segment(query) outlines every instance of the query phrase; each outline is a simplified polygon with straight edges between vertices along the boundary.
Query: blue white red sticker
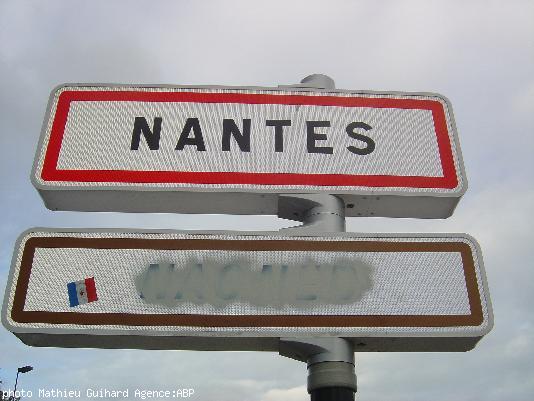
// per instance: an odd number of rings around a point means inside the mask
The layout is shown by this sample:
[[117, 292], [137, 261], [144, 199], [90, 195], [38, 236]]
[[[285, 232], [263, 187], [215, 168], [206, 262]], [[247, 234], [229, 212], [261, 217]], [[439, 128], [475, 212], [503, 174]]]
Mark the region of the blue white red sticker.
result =
[[94, 278], [95, 277], [86, 278], [86, 279], [68, 283], [67, 285], [69, 301], [70, 307], [74, 307], [98, 300]]

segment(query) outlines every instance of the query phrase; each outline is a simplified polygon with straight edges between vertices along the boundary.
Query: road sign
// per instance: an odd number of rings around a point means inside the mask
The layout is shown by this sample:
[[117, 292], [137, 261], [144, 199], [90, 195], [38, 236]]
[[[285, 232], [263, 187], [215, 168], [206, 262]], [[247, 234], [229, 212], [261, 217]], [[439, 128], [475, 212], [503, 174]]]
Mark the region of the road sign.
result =
[[473, 239], [463, 234], [359, 234], [345, 233], [311, 236], [290, 236], [278, 233], [215, 232], [208, 233], [165, 231], [108, 230], [34, 229], [21, 234], [15, 249], [2, 312], [2, 323], [28, 345], [43, 346], [119, 348], [277, 350], [279, 337], [309, 336], [349, 338], [357, 351], [461, 351], [471, 349], [492, 327], [492, 311], [479, 247]]
[[60, 86], [52, 92], [31, 179], [50, 209], [59, 210], [159, 212], [252, 214], [276, 214], [279, 193], [325, 193], [341, 196], [346, 206], [347, 216], [379, 216], [441, 218], [450, 216], [467, 186], [451, 105], [443, 96], [426, 93], [372, 92], [295, 88], [193, 87], [161, 87], [82, 84]]

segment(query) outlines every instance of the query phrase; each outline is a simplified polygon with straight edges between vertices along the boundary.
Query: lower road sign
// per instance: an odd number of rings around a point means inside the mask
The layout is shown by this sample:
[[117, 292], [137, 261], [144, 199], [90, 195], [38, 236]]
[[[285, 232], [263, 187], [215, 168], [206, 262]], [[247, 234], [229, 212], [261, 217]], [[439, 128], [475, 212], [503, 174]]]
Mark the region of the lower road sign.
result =
[[279, 337], [319, 336], [346, 337], [359, 351], [463, 351], [471, 349], [492, 327], [492, 311], [479, 247], [472, 238], [463, 234], [361, 234], [345, 233], [298, 237], [274, 232], [200, 232], [115, 230], [32, 229], [22, 234], [15, 249], [2, 312], [2, 323], [26, 344], [37, 346], [90, 347], [107, 348], [277, 350]]

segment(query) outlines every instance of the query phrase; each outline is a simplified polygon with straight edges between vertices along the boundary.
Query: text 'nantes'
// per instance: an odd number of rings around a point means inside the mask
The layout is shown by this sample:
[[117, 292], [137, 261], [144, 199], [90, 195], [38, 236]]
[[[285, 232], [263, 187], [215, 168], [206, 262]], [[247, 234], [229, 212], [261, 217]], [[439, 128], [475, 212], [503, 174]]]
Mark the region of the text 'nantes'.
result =
[[[224, 119], [221, 134], [221, 151], [230, 151], [231, 141], [235, 142], [241, 152], [250, 152], [251, 124], [251, 119], [243, 119], [239, 126], [234, 119]], [[163, 117], [155, 117], [151, 127], [145, 117], [136, 117], [134, 123], [131, 144], [131, 150], [139, 150], [141, 135], [143, 135], [149, 148], [153, 150], [159, 150], [161, 132], [163, 121]], [[327, 146], [328, 140], [328, 134], [332, 131], [330, 121], [306, 121], [306, 149], [308, 153], [333, 154], [335, 148]], [[347, 150], [356, 155], [366, 155], [372, 153], [375, 148], [375, 141], [365, 134], [373, 128], [364, 122], [350, 122], [345, 128], [346, 135], [355, 140], [354, 145], [346, 146]], [[181, 151], [187, 146], [194, 147], [198, 151], [206, 151], [203, 131], [198, 118], [187, 118], [181, 132], [178, 137], [175, 150]], [[284, 152], [284, 129], [291, 126], [291, 120], [265, 120], [265, 126], [270, 128], [274, 137], [274, 152]]]

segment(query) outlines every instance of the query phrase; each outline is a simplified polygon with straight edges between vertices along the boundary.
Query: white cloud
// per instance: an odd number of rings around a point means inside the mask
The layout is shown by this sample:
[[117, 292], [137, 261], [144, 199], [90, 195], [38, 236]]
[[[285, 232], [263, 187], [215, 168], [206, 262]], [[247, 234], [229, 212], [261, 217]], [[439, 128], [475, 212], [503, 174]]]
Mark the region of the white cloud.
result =
[[307, 390], [305, 386], [299, 386], [294, 388], [284, 389], [271, 389], [262, 396], [261, 401], [305, 401], [309, 400], [309, 396]]

